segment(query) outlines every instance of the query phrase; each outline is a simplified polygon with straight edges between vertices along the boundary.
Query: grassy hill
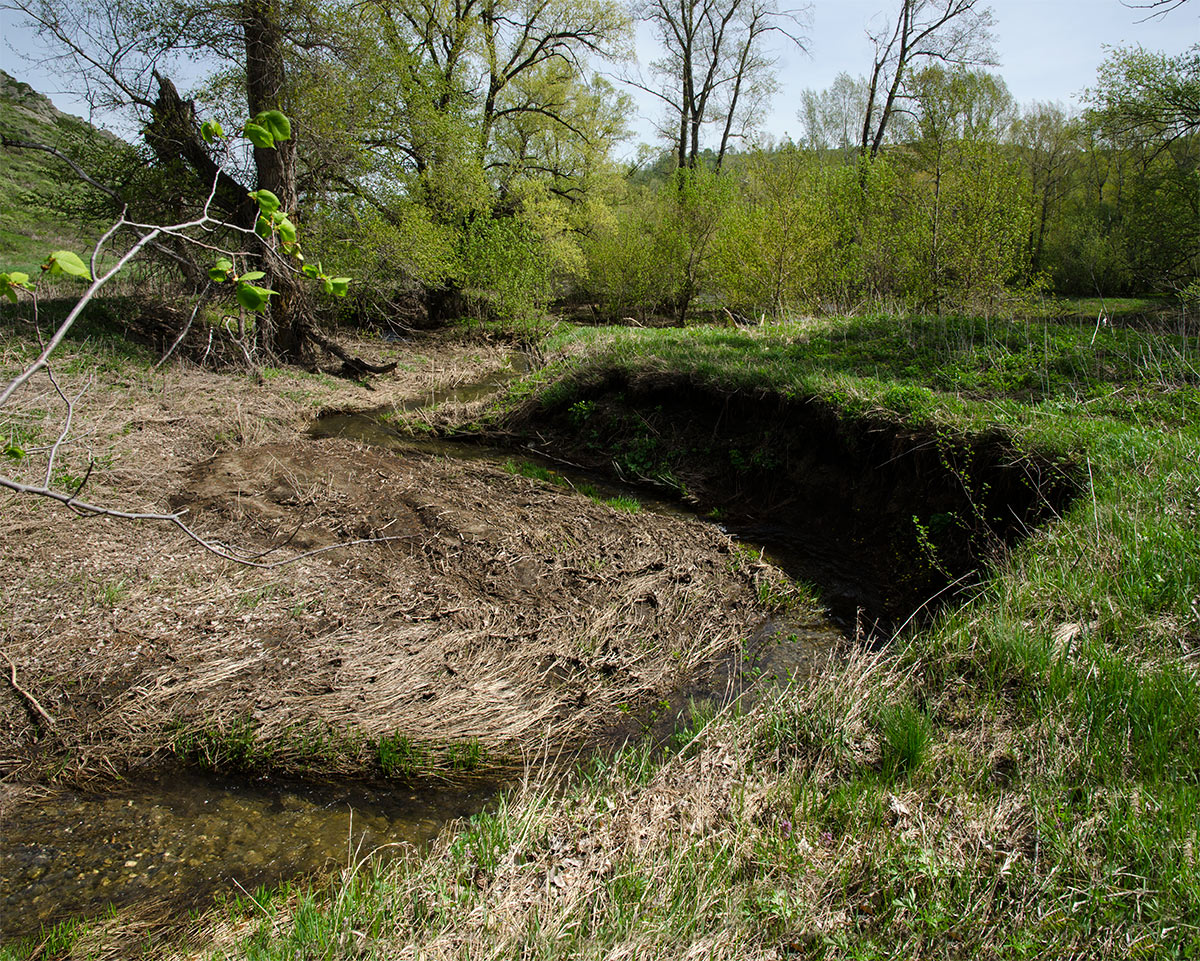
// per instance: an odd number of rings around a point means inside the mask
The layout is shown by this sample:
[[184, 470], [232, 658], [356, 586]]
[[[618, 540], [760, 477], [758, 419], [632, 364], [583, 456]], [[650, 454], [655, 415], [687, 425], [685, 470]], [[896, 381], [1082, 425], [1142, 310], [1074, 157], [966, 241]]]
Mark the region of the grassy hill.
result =
[[[100, 233], [95, 191], [83, 184], [64, 162], [42, 151], [0, 146], [0, 269], [34, 270], [52, 250], [64, 247], [79, 249], [91, 243]], [[91, 155], [109, 155], [117, 139], [79, 118], [60, 112], [47, 98], [0, 69], [0, 135], [11, 140], [31, 141], [51, 146], [83, 162]]]

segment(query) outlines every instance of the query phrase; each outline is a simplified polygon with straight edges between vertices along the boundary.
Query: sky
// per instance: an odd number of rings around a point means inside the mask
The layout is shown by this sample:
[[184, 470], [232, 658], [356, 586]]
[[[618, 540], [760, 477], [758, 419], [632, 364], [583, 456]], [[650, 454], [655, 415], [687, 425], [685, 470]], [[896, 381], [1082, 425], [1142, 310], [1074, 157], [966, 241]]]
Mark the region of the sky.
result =
[[[994, 68], [1004, 79], [1018, 103], [1058, 100], [1067, 106], [1078, 102], [1078, 94], [1095, 80], [1097, 67], [1105, 56], [1105, 46], [1138, 45], [1176, 55], [1200, 40], [1200, 0], [1193, 0], [1175, 11], [1147, 19], [1147, 11], [1132, 8], [1119, 0], [992, 0], [999, 65]], [[762, 131], [774, 139], [802, 134], [796, 115], [803, 89], [824, 89], [842, 70], [856, 76], [865, 73], [870, 66], [872, 50], [865, 34], [868, 24], [882, 25], [896, 6], [896, 0], [813, 0], [810, 5], [809, 52], [785, 51], [778, 68], [779, 90]], [[86, 116], [86, 105], [68, 92], [69, 81], [24, 60], [19, 51], [32, 49], [32, 34], [18, 26], [19, 18], [9, 10], [0, 10], [0, 67], [50, 96], [61, 110]], [[649, 96], [634, 97], [643, 116], [634, 126], [635, 139], [652, 141], [657, 107]], [[647, 59], [653, 55], [648, 33], [641, 30], [637, 44], [639, 55]]]
[[[1147, 19], [1147, 11], [1134, 9], [1118, 0], [994, 0], [989, 4], [995, 20], [995, 47], [999, 64], [991, 69], [1002, 76], [1019, 105], [1037, 101], [1058, 101], [1069, 107], [1077, 103], [1080, 92], [1095, 81], [1097, 68], [1105, 56], [1105, 47], [1140, 45], [1173, 55], [1200, 41], [1200, 0], [1195, 0], [1166, 15]], [[895, 0], [814, 0], [809, 4], [808, 53], [786, 49], [777, 70], [780, 87], [762, 131], [775, 139], [803, 134], [797, 115], [802, 90], [827, 88], [841, 71], [856, 76], [868, 73], [874, 52], [867, 38], [867, 25], [883, 26], [899, 7]], [[637, 124], [642, 140], [653, 136], [649, 119]], [[639, 98], [640, 111], [653, 115], [655, 109], [648, 96]], [[649, 37], [639, 34], [639, 52], [650, 49]]]

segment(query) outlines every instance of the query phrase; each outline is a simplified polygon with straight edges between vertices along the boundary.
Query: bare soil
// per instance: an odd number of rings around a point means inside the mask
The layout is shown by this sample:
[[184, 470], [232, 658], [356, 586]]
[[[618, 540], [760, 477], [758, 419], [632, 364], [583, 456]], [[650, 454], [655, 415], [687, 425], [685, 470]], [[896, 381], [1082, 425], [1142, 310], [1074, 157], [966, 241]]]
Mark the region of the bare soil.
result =
[[[684, 519], [623, 512], [484, 463], [369, 450], [346, 440], [313, 440], [306, 432], [317, 411], [400, 405], [431, 390], [482, 377], [504, 365], [505, 351], [428, 339], [402, 344], [356, 344], [367, 358], [401, 365], [373, 388], [297, 372], [215, 372], [192, 367], [109, 375], [81, 400], [63, 470], [82, 477], [89, 451], [97, 460], [87, 487], [92, 500], [145, 511], [188, 507], [191, 523], [206, 536], [273, 559], [365, 537], [381, 541], [322, 553], [267, 570], [249, 569], [209, 554], [166, 525], [80, 518], [50, 503], [14, 497], [0, 499], [1, 648], [14, 664], [17, 682], [54, 720], [48, 725], [10, 683], [0, 684], [0, 775], [9, 785], [121, 775], [170, 758], [173, 731], [249, 727], [280, 768], [368, 773], [374, 758], [364, 749], [313, 758], [308, 735], [317, 730], [353, 744], [391, 733], [434, 745], [475, 738], [493, 754], [516, 757], [576, 744], [674, 689], [698, 666], [734, 651], [765, 617], [756, 581], [773, 575], [710, 526]], [[18, 418], [50, 437], [61, 425], [62, 407], [44, 383], [20, 396]], [[65, 358], [59, 366], [67, 394], [87, 377], [88, 358]]]

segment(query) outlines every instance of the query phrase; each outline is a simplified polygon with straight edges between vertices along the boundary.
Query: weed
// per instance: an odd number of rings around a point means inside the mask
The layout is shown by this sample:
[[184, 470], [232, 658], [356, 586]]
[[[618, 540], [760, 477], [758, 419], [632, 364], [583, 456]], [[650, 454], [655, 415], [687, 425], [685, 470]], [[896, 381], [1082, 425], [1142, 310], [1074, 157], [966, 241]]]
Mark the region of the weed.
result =
[[390, 778], [411, 778], [422, 770], [428, 763], [428, 751], [399, 733], [380, 737], [375, 744], [376, 759], [384, 776]]
[[921, 765], [927, 755], [932, 738], [932, 729], [928, 716], [909, 701], [904, 700], [886, 706], [879, 720], [881, 767], [884, 777], [889, 780], [915, 772]]
[[183, 760], [204, 770], [221, 773], [235, 772], [244, 773], [258, 773], [270, 767], [274, 754], [272, 746], [259, 740], [257, 734], [258, 725], [250, 717], [239, 717], [227, 722], [215, 722], [205, 725], [190, 726], [178, 725], [170, 732], [170, 743], [173, 752]]
[[477, 739], [471, 739], [466, 741], [448, 745], [445, 750], [445, 760], [451, 770], [464, 772], [476, 770], [483, 762], [486, 756], [483, 747]]

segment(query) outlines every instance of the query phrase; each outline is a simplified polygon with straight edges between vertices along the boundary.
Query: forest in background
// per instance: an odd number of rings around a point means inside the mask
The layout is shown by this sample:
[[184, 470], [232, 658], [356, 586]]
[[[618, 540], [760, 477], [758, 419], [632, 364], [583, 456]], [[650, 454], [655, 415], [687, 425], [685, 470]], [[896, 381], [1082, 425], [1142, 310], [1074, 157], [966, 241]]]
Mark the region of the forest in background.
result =
[[[178, 222], [200, 210], [214, 181], [217, 211], [234, 224], [252, 225], [258, 211], [247, 190], [271, 188], [304, 234], [308, 259], [355, 280], [341, 320], [412, 323], [471, 318], [535, 324], [553, 306], [611, 321], [698, 317], [739, 322], [869, 310], [972, 313], [1021, 312], [1043, 296], [1193, 295], [1200, 266], [1200, 44], [1175, 57], [1130, 47], [1110, 51], [1078, 112], [1053, 103], [1016, 104], [1000, 75], [990, 72], [992, 16], [977, 0], [903, 0], [875, 43], [875, 60], [862, 75], [841, 74], [827, 90], [802, 92], [798, 140], [761, 144], [754, 127], [776, 86], [770, 43], [807, 44], [802, 13], [766, 0], [690, 0], [684, 4], [489, 0], [374, 0], [364, 4], [95, 0], [80, 6], [16, 0], [100, 109], [120, 109], [143, 125], [137, 145], [107, 137], [61, 140], [57, 148], [103, 188], [72, 199], [68, 216], [98, 233], [127, 205], [141, 223]], [[283, 109], [296, 135], [278, 151], [257, 149], [221, 156], [200, 135], [201, 120], [216, 120], [232, 132], [265, 107]], [[637, 163], [615, 159], [629, 132], [632, 102], [615, 76], [654, 95], [661, 104], [662, 152], [645, 148]], [[159, 255], [167, 273], [200, 294], [207, 291], [209, 266], [189, 244]], [[653, 26], [663, 55], [638, 73], [631, 54], [633, 23]], [[166, 66], [190, 57], [212, 70], [194, 90], [180, 96]], [[296, 337], [261, 344], [284, 356], [301, 352]]]

